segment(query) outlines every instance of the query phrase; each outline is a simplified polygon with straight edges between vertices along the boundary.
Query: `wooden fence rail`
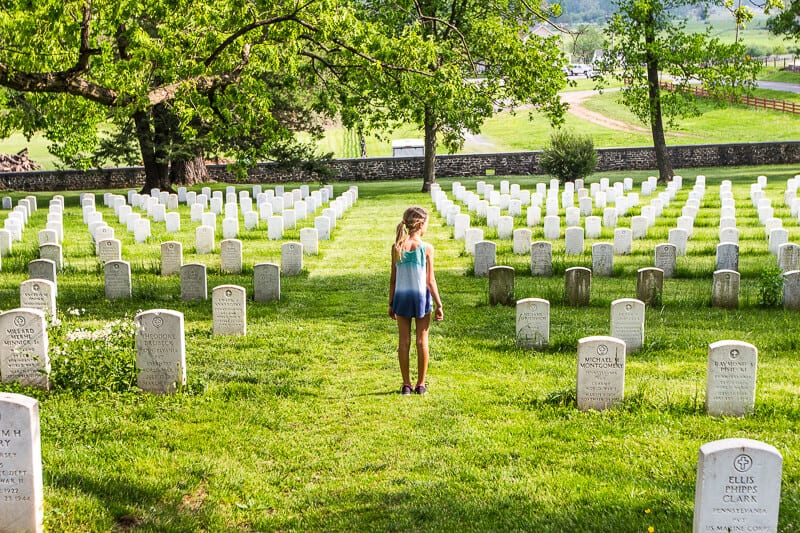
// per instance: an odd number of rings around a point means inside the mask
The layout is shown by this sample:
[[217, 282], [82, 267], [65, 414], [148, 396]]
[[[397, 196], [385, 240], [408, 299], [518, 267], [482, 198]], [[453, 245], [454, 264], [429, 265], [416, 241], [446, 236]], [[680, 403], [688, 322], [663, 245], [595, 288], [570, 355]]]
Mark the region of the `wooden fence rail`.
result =
[[[800, 104], [786, 101], [749, 96], [740, 96], [738, 97], [731, 97], [730, 101], [738, 104], [788, 113], [800, 114]], [[714, 98], [709, 91], [701, 87], [693, 86], [687, 89], [676, 86], [668, 82], [662, 82], [661, 87], [666, 90], [670, 91], [681, 90], [690, 90], [697, 97]]]

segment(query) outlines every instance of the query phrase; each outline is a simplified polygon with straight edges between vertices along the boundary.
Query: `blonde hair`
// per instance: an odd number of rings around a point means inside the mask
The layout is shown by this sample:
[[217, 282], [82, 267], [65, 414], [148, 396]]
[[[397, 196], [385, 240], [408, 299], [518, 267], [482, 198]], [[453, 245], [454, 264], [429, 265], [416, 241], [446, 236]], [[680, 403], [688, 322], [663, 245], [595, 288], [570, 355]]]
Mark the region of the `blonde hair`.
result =
[[428, 217], [428, 212], [422, 207], [415, 206], [407, 208], [403, 215], [403, 220], [398, 224], [396, 232], [395, 249], [398, 253], [402, 252], [405, 243], [410, 236], [420, 231]]

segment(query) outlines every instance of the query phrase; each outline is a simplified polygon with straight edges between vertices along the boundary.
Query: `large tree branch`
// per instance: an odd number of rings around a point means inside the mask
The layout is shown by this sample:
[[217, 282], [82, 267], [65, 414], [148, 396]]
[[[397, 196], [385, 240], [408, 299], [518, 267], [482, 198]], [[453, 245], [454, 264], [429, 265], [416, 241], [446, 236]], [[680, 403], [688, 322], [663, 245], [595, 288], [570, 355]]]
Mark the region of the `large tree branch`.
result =
[[82, 17], [80, 25], [80, 42], [77, 61], [72, 67], [63, 71], [35, 73], [21, 72], [4, 63], [0, 63], [0, 85], [23, 92], [39, 92], [64, 93], [81, 96], [104, 105], [112, 105], [117, 99], [116, 92], [107, 88], [79, 77], [89, 69], [91, 56], [100, 55], [100, 49], [90, 47], [91, 23], [91, 0], [87, 0], [82, 9]]
[[[405, 67], [397, 65], [383, 63], [377, 58], [359, 50], [340, 39], [333, 37], [331, 42], [357, 56], [373, 64], [379, 65], [383, 69], [416, 74], [428, 77], [432, 77], [432, 73], [410, 67]], [[294, 21], [313, 33], [319, 33], [321, 30], [309, 22], [297, 17]], [[316, 42], [312, 39], [309, 40]]]
[[458, 29], [454, 23], [456, 16], [456, 6], [457, 2], [453, 1], [453, 11], [451, 14], [451, 21], [447, 21], [438, 17], [430, 16], [424, 14], [422, 7], [418, 0], [414, 0], [418, 16], [423, 21], [431, 21], [440, 23], [446, 27], [447, 29], [444, 36], [446, 38], [448, 32], [454, 32], [458, 37], [461, 42], [463, 50], [469, 63], [474, 66], [477, 73], [477, 67], [472, 57], [466, 38], [462, 32]]

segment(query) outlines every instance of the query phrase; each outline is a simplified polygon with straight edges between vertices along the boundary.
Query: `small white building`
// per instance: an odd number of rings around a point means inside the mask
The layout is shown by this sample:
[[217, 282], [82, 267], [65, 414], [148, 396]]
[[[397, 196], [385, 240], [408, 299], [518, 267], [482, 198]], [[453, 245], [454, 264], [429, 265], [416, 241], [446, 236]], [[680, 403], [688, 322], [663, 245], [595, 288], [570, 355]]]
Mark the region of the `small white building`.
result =
[[413, 157], [424, 156], [424, 141], [420, 139], [398, 139], [392, 141], [392, 157]]

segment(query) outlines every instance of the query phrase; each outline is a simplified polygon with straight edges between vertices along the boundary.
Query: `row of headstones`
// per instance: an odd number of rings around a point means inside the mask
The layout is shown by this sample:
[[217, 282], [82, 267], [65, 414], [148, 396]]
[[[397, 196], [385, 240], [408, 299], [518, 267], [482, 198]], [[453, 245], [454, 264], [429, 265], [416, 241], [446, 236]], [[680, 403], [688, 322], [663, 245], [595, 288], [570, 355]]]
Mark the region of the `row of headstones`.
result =
[[[54, 261], [57, 270], [63, 269], [63, 248], [59, 242], [63, 237], [63, 223], [61, 219], [63, 211], [63, 197], [56, 197], [50, 204], [51, 211], [48, 215], [48, 227], [52, 224], [60, 226], [41, 230], [38, 235], [40, 259]], [[95, 251], [101, 262], [121, 261], [121, 241], [114, 239], [114, 229], [103, 222], [101, 213], [86, 210], [83, 215], [88, 215], [92, 227], [90, 231], [95, 242]], [[317, 241], [331, 239], [331, 227], [335, 227], [336, 217], [341, 216], [336, 212], [323, 217], [317, 217], [314, 228], [303, 228], [300, 232], [300, 243], [306, 254], [317, 254], [319, 246]], [[221, 242], [221, 255], [228, 260], [222, 270], [233, 272], [241, 271], [241, 241], [233, 239]], [[209, 227], [200, 226], [197, 230], [197, 253], [213, 253], [215, 249], [213, 231], [209, 231]], [[352, 187], [342, 196], [348, 199], [343, 204], [344, 209], [349, 208], [357, 197], [357, 188]], [[11, 237], [0, 231], [0, 240], [6, 245], [2, 248], [8, 253], [11, 249]], [[94, 206], [94, 194], [87, 193], [81, 201], [85, 208]], [[55, 284], [55, 276], [48, 273], [37, 277], [52, 280]], [[282, 227], [279, 234], [270, 238], [282, 238], [283, 232]], [[175, 251], [175, 240], [169, 246]], [[239, 261], [236, 261], [237, 242]], [[48, 267], [43, 264], [42, 269], [48, 271]], [[60, 238], [58, 232], [59, 227], [62, 233]], [[58, 217], [58, 220], [51, 220], [51, 217]], [[162, 255], [165, 248], [162, 244]], [[286, 271], [291, 272], [290, 266]], [[119, 266], [113, 270], [118, 271]], [[178, 250], [182, 253], [182, 247]]]
[[[545, 241], [530, 242], [530, 230], [520, 229], [515, 231], [513, 250], [515, 254], [530, 253], [531, 275], [546, 276], [552, 275], [552, 243]], [[623, 236], [625, 232], [630, 237], [629, 230], [618, 228], [620, 240], [615, 239], [614, 243], [593, 243], [591, 249], [592, 269], [596, 276], [612, 276], [614, 255], [630, 255], [630, 239]], [[497, 244], [491, 241], [481, 240], [473, 243], [470, 239], [467, 251], [474, 256], [474, 274], [478, 277], [487, 277], [489, 268], [496, 265]], [[663, 270], [665, 278], [674, 278], [677, 268], [677, 258], [680, 254], [677, 247], [671, 243], [662, 243], [654, 247], [654, 266]], [[715, 270], [731, 270], [739, 272], [739, 245], [731, 243], [721, 243], [716, 246]], [[800, 244], [786, 243], [780, 246], [778, 256], [778, 267], [785, 273], [800, 269]], [[566, 242], [565, 255], [583, 255], [585, 251], [583, 235], [579, 233], [569, 234]]]
[[[457, 200], [465, 204], [470, 212], [475, 212], [478, 218], [485, 219], [487, 227], [496, 227], [500, 238], [511, 239], [515, 216], [521, 216], [523, 205], [530, 204], [527, 210], [527, 226], [535, 226], [541, 223], [541, 201], [547, 190], [547, 207], [543, 230], [546, 239], [559, 239], [561, 219], [558, 215], [559, 211], [558, 193], [559, 187], [558, 180], [551, 180], [549, 192], [545, 183], [537, 183], [537, 192], [533, 194], [505, 181], [501, 181], [501, 191], [508, 190], [508, 195], [493, 190], [493, 185], [478, 181], [478, 194], [468, 191], [459, 182], [453, 183], [453, 192]], [[629, 203], [624, 195], [625, 185], [619, 182], [615, 183], [613, 188], [608, 188], [608, 181], [604, 178], [600, 184], [594, 183], [587, 189], [583, 188], [583, 182], [567, 183], [561, 197], [565, 207], [567, 227], [580, 226], [580, 216], [586, 216], [586, 230], [591, 239], [599, 236], [602, 226], [617, 227], [618, 217], [627, 214], [627, 209], [639, 203], [638, 195], [634, 195]], [[648, 229], [663, 212], [663, 208], [675, 197], [682, 186], [682, 180], [679, 176], [650, 205], [642, 207], [642, 217], [633, 217], [631, 229], [635, 238], [644, 238]], [[447, 219], [447, 224], [453, 226], [458, 239], [470, 226], [469, 214], [461, 214], [461, 207], [455, 204], [439, 186], [431, 190], [432, 199], [441, 215]], [[603, 218], [592, 216], [592, 199], [591, 195], [602, 195]], [[618, 204], [615, 208], [605, 207], [605, 193], [614, 191], [613, 201]], [[649, 178], [643, 185], [650, 192], [656, 188], [655, 178]], [[578, 197], [581, 208], [574, 207], [574, 188], [578, 186]], [[698, 183], [695, 187], [704, 191], [704, 176], [698, 176]], [[508, 209], [508, 216], [500, 216], [503, 209]]]
[[[0, 270], [2, 270], [2, 258], [11, 253], [14, 241], [21, 241], [23, 232], [27, 224], [32, 213], [38, 210], [38, 202], [36, 196], [27, 196], [19, 201], [17, 206], [8, 215], [4, 221], [2, 229], [0, 229]], [[4, 209], [11, 209], [11, 197], [4, 197], [3, 201]]]
[[[184, 322], [182, 313], [170, 310], [153, 310], [139, 313], [135, 318], [136, 328], [136, 366], [138, 373], [137, 384], [143, 391], [161, 394], [174, 392], [186, 383]], [[48, 340], [47, 318], [44, 312], [37, 309], [21, 307], [0, 313], [0, 378], [4, 384], [14, 383], [46, 390], [50, 389], [50, 364]], [[219, 285], [212, 290], [212, 322], [214, 335], [247, 335], [246, 289], [236, 285]]]
[[[20, 283], [20, 307], [40, 310], [50, 317], [54, 324], [57, 320], [57, 279], [56, 264], [51, 260], [41, 259], [29, 262], [29, 279]], [[281, 265], [270, 263], [261, 263], [254, 265], [254, 301], [264, 302], [280, 299], [280, 274], [290, 276], [299, 275], [303, 268], [303, 245], [299, 243], [283, 243], [282, 248]], [[123, 299], [132, 297], [131, 267], [129, 262], [120, 260], [109, 260], [104, 265], [104, 294], [107, 299]], [[179, 274], [181, 283], [181, 300], [208, 299], [207, 278], [207, 266], [199, 263], [179, 264], [177, 271], [170, 271], [167, 275]], [[232, 270], [226, 270], [230, 265], [225, 265], [222, 272], [237, 273]], [[241, 271], [241, 259], [237, 264], [239, 274]], [[162, 262], [162, 269], [166, 266]]]
[[[769, 198], [764, 197], [764, 190], [767, 181], [765, 176], [759, 176], [757, 183], [752, 184], [750, 190], [752, 204], [757, 210], [759, 221], [764, 226], [769, 245], [769, 251], [774, 255], [779, 255], [781, 246], [789, 242], [789, 231], [784, 228], [782, 219], [775, 217], [772, 202]], [[795, 220], [800, 223], [800, 201], [796, 197], [798, 187], [800, 180], [800, 175], [788, 179], [784, 199], [784, 203], [793, 207], [791, 213]], [[735, 217], [732, 222], [735, 224]]]
[[[252, 201], [247, 190], [240, 191], [238, 197], [234, 187], [228, 187], [228, 203], [224, 204], [225, 217], [222, 221], [222, 234], [224, 239], [233, 239], [239, 236], [239, 207], [242, 206], [245, 229], [254, 230], [258, 228], [260, 220], [267, 220], [269, 239], [282, 240], [285, 229], [294, 229], [298, 220], [304, 220], [328, 202], [333, 195], [332, 185], [310, 193], [307, 185], [299, 189], [276, 196], [273, 190], [258, 193], [258, 211], [253, 211]], [[204, 212], [208, 202], [207, 194], [196, 195], [193, 191], [185, 192], [185, 201], [189, 204], [191, 221], [201, 223], [196, 232], [197, 253], [213, 253], [217, 224], [217, 215], [223, 213], [222, 190], [210, 193], [212, 211]], [[157, 222], [165, 221], [167, 233], [180, 231], [180, 215], [176, 212], [165, 213], [166, 206], [163, 202], [165, 194], [168, 202], [176, 207], [179, 196], [154, 189], [151, 193], [156, 196], [141, 195], [129, 190], [128, 199], [134, 206], [143, 209]], [[113, 207], [120, 224], [124, 224], [128, 232], [132, 232], [136, 242], [145, 242], [150, 236], [150, 220], [134, 212], [124, 196], [106, 193], [104, 200], [107, 206]], [[354, 186], [330, 203], [330, 207], [323, 210], [323, 216], [315, 218], [315, 227], [320, 239], [327, 240], [339, 217], [356, 202], [358, 194], [358, 188]], [[94, 206], [94, 195], [88, 193], [81, 198], [84, 219], [95, 242], [105, 238], [113, 238], [113, 234], [96, 233], [106, 225]], [[284, 202], [293, 207], [284, 209]]]
[[[515, 295], [515, 269], [508, 266], [492, 266], [487, 270], [489, 301], [490, 305], [505, 305], [512, 306], [517, 303]], [[711, 306], [723, 309], [735, 309], [739, 308], [740, 273], [730, 270], [717, 270], [713, 275], [711, 290]], [[588, 306], [590, 302], [592, 270], [584, 267], [572, 267], [565, 270], [565, 304], [573, 306]], [[636, 298], [649, 305], [663, 301], [663, 288], [664, 272], [661, 268], [650, 267], [637, 270]], [[783, 307], [788, 310], [800, 310], [800, 269], [783, 273]]]
[[[734, 340], [724, 340], [710, 344], [708, 350], [706, 384], [706, 412], [712, 416], [745, 416], [753, 411], [755, 402], [758, 353], [756, 347], [748, 343]], [[591, 336], [578, 340], [576, 391], [578, 410], [603, 410], [613, 408], [624, 400], [626, 360], [626, 341], [612, 336]], [[619, 302], [620, 307], [634, 306], [635, 299]], [[547, 301], [536, 301], [537, 308], [541, 309]]]
[[[582, 254], [582, 236], [584, 232], [589, 239], [599, 238], [602, 227], [617, 227], [618, 215], [616, 208], [605, 208], [603, 218], [591, 215], [591, 198], [580, 198], [588, 202], [583, 211], [573, 207], [566, 207], [566, 239], [576, 244], [567, 247], [569, 253]], [[670, 229], [668, 242], [676, 246], [678, 255], [685, 255], [687, 244], [693, 233], [693, 227], [705, 193], [705, 176], [699, 176], [677, 222], [677, 228]], [[670, 201], [679, 188], [668, 186], [668, 192], [660, 194], [657, 207], [644, 206], [641, 215], [632, 217], [630, 235], [625, 231], [615, 231], [615, 241], [619, 241], [618, 248], [626, 250], [628, 239], [644, 239], [650, 226], [654, 225], [664, 206], [668, 206]], [[469, 215], [460, 213], [460, 208], [447, 198], [446, 194], [439, 188], [431, 193], [441, 215], [447, 219], [447, 224], [454, 227], [454, 236], [457, 240], [466, 239], [472, 242], [483, 239], [483, 229], [476, 228], [467, 236], [471, 229]], [[523, 240], [522, 232], [514, 229], [514, 216], [521, 216], [521, 199], [509, 207], [509, 216], [500, 216], [500, 207], [493, 207], [483, 214], [485, 199], [476, 209], [479, 217], [485, 216], [487, 227], [496, 227], [499, 239], [515, 239], [516, 243]], [[736, 228], [735, 208], [730, 181], [726, 180], [721, 184], [722, 212], [719, 237], [721, 243], [738, 243], [739, 232]], [[765, 221], [770, 253], [779, 255], [780, 246], [788, 242], [788, 231], [783, 228], [780, 219]], [[546, 239], [557, 240], [561, 235], [561, 219], [558, 215], [557, 201], [545, 217], [543, 231]], [[533, 204], [528, 211], [528, 226], [538, 225], [542, 219], [539, 207]], [[465, 190], [458, 182], [452, 186], [456, 195], [463, 195]], [[787, 192], [796, 191], [797, 184], [793, 180], [789, 180]], [[580, 215], [585, 215], [585, 231], [580, 226]], [[553, 181], [550, 191], [557, 190], [557, 184]], [[486, 184], [483, 188], [496, 195]], [[526, 245], [522, 243], [514, 247], [522, 248]], [[761, 202], [770, 202], [763, 198]], [[518, 184], [515, 191], [520, 191]], [[546, 184], [540, 183], [542, 189]], [[500, 195], [504, 198], [510, 195]]]

